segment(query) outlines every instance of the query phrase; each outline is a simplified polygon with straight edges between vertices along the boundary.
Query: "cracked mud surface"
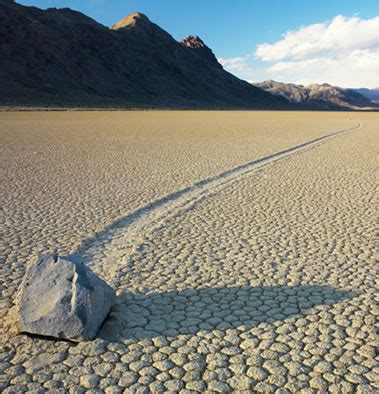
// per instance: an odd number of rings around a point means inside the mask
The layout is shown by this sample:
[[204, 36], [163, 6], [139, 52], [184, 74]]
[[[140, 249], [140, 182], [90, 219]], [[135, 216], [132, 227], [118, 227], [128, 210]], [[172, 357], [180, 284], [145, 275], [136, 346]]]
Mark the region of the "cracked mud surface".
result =
[[[47, 247], [56, 248], [62, 253], [77, 249], [96, 272], [117, 289], [118, 301], [97, 340], [77, 345], [21, 335], [12, 337], [6, 325], [2, 328], [0, 385], [2, 392], [104, 392], [108, 393], [129, 392], [269, 392], [340, 393], [376, 391], [378, 366], [375, 359], [375, 299], [374, 240], [375, 214], [373, 209], [375, 154], [374, 148], [379, 121], [377, 114], [298, 114], [259, 113], [201, 114], [198, 120], [189, 112], [168, 121], [165, 113], [141, 113], [147, 119], [137, 122], [139, 114], [111, 115], [111, 119], [92, 120], [85, 114], [73, 114], [74, 120], [68, 121], [61, 113], [26, 122], [28, 114], [7, 114], [0, 126], [3, 154], [1, 195], [5, 227], [1, 270], [2, 314], [7, 315], [30, 254]], [[361, 118], [366, 127], [354, 133], [337, 137], [324, 144], [245, 174], [158, 219], [156, 223], [125, 240], [122, 226], [114, 232], [100, 232], [109, 224], [151, 201], [223, 171], [332, 132], [356, 125]], [[90, 126], [94, 128], [94, 136], [85, 130]], [[106, 126], [111, 130], [110, 135], [101, 130]], [[90, 239], [97, 230], [101, 236]], [[198, 133], [200, 126], [209, 129]]]

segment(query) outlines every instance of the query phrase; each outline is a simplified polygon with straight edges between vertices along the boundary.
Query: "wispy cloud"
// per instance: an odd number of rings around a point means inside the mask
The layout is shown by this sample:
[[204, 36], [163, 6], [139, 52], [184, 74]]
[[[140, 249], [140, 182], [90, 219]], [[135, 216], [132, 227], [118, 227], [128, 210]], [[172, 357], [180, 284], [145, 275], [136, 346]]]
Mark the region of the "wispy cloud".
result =
[[243, 57], [223, 58], [219, 58], [218, 60], [224, 67], [225, 68], [231, 72], [236, 72], [245, 70], [249, 68], [248, 64], [247, 63], [248, 56], [243, 56]]
[[284, 34], [284, 38], [272, 44], [265, 43], [258, 45], [255, 54], [260, 59], [264, 61], [276, 61], [286, 59], [304, 59], [322, 54], [324, 55], [348, 54], [355, 50], [369, 49], [379, 47], [379, 17], [365, 20], [361, 19], [356, 16], [350, 17], [345, 17], [338, 14], [332, 21], [303, 27], [295, 31], [290, 31]]
[[379, 49], [374, 49], [370, 50], [366, 49], [364, 50], [355, 50], [343, 56], [317, 57], [302, 60], [278, 62], [272, 65], [266, 69], [267, 73], [271, 75], [271, 79], [277, 79], [283, 81], [304, 84], [319, 83], [328, 82], [334, 85], [345, 87], [379, 87]]
[[357, 16], [349, 17], [338, 15], [330, 21], [301, 27], [297, 30], [285, 32], [281, 39], [273, 43], [263, 43], [258, 45], [254, 53], [255, 60], [260, 64], [257, 71], [257, 63], [252, 68], [248, 63], [249, 57], [233, 59], [243, 59], [241, 63], [228, 62], [229, 59], [222, 59], [226, 68], [232, 72], [236, 72], [242, 78], [257, 81], [263, 79], [274, 79], [282, 81], [305, 84], [326, 82], [345, 87], [356, 87], [360, 86], [375, 87], [379, 86], [379, 16], [369, 19], [362, 19]]

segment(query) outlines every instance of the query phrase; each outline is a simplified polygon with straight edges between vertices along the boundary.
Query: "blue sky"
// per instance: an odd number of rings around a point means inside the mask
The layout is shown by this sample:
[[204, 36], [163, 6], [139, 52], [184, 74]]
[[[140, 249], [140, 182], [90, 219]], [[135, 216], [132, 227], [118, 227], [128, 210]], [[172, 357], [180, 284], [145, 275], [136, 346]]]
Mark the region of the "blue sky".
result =
[[[286, 78], [290, 82], [321, 82], [320, 78], [330, 78], [326, 82], [343, 85], [349, 83], [379, 86], [379, 76], [371, 83], [371, 78], [376, 65], [379, 45], [379, 26], [375, 17], [379, 17], [379, 0], [232, 0], [193, 0], [189, 1], [169, 0], [23, 0], [18, 2], [25, 5], [33, 5], [41, 8], [54, 7], [60, 8], [67, 7], [78, 10], [106, 25], [111, 25], [133, 11], [142, 12], [179, 40], [190, 34], [199, 35], [223, 63], [225, 68], [245, 79], [256, 81], [277, 76]], [[325, 58], [325, 44], [319, 48], [319, 53], [313, 52], [312, 57], [297, 55], [301, 42], [313, 47], [318, 45], [314, 36], [310, 37], [307, 26], [325, 24], [319, 28], [319, 35], [336, 36], [336, 28], [341, 41], [354, 39], [353, 30], [364, 36], [370, 35], [369, 42], [362, 40], [350, 48], [350, 52], [331, 53], [327, 51], [328, 70], [323, 69], [321, 75], [314, 71], [316, 60]], [[274, 52], [279, 48], [287, 45], [293, 47], [297, 45], [296, 54], [284, 50], [282, 58], [271, 59], [262, 49], [263, 55], [257, 56], [257, 47], [263, 44], [272, 45], [265, 50]], [[369, 65], [358, 65], [354, 68], [341, 62], [342, 58], [348, 58], [350, 62], [362, 57], [358, 50], [370, 51], [364, 54]], [[292, 42], [289, 36], [286, 42], [279, 43], [288, 31], [298, 31], [297, 44]], [[338, 76], [337, 70], [329, 71], [334, 67], [350, 68], [342, 76]], [[368, 73], [368, 77], [356, 78], [356, 74]], [[308, 64], [313, 71], [309, 73], [305, 72]], [[333, 19], [340, 14], [344, 19]], [[288, 71], [293, 65], [293, 72]], [[282, 62], [293, 62], [286, 65]], [[378, 27], [377, 34], [374, 27]], [[308, 61], [313, 58], [313, 63]], [[300, 75], [296, 70], [301, 70]]]

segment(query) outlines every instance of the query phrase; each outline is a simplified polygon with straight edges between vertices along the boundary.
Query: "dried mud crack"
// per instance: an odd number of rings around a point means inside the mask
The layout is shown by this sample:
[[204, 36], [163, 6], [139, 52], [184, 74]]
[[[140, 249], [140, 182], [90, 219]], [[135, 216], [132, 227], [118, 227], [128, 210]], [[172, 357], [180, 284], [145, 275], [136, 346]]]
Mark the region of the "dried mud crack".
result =
[[[75, 123], [68, 123], [64, 114], [46, 115], [46, 124], [36, 116], [35, 133], [28, 129], [32, 116], [7, 121], [4, 170], [7, 177], [5, 222], [8, 227], [6, 254], [0, 277], [6, 312], [19, 282], [28, 256], [43, 247], [57, 245], [60, 253], [74, 251], [81, 254], [98, 274], [117, 289], [118, 301], [96, 340], [77, 344], [22, 335], [13, 336], [1, 327], [0, 390], [5, 393], [35, 392], [78, 393], [282, 393], [373, 393], [378, 391], [375, 325], [377, 313], [375, 302], [375, 211], [373, 205], [375, 193], [375, 150], [379, 121], [376, 114], [361, 114], [349, 115], [357, 123], [351, 129], [345, 114], [312, 114], [204, 113], [197, 124], [193, 114], [181, 113], [178, 118], [158, 112], [144, 115], [136, 114], [75, 114]], [[238, 128], [225, 129], [221, 140], [216, 133], [228, 119]], [[21, 183], [11, 177], [19, 167], [21, 157], [25, 166], [20, 173]], [[38, 143], [39, 130], [45, 127], [42, 137], [49, 141], [46, 147]], [[59, 179], [61, 183], [39, 182], [40, 169], [48, 180]], [[213, 126], [205, 133], [199, 129], [207, 122]], [[171, 132], [167, 132], [168, 119], [176, 123]], [[27, 130], [19, 139], [15, 129]], [[189, 135], [179, 133], [184, 123]], [[175, 172], [183, 177], [169, 182]], [[92, 238], [88, 237], [99, 228], [104, 229]], [[33, 177], [25, 163], [32, 163]], [[56, 152], [55, 160], [51, 160], [51, 151]], [[149, 193], [152, 184], [158, 191]], [[137, 129], [145, 121], [145, 130]]]
[[[281, 160], [316, 147], [332, 139], [358, 130], [365, 126], [361, 121], [356, 126], [346, 129], [340, 130], [270, 155], [226, 170], [217, 175], [198, 181], [194, 185], [169, 194], [136, 210], [108, 225], [93, 237], [86, 240], [76, 249], [71, 252], [78, 253], [91, 264], [91, 267], [109, 278], [109, 273], [115, 273], [119, 264], [123, 265], [127, 256], [140, 247], [143, 237], [160, 227], [172, 216], [178, 216], [192, 209], [195, 205], [225, 186], [245, 175]], [[106, 264], [103, 269], [100, 264]]]

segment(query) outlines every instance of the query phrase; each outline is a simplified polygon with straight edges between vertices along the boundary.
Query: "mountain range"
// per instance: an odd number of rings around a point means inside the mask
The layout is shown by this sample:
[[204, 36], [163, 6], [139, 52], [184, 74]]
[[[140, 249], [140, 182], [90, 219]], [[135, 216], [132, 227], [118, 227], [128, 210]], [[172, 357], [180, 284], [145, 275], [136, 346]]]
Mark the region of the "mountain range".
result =
[[326, 83], [322, 84], [313, 84], [306, 86], [289, 83], [284, 83], [271, 80], [268, 80], [263, 82], [254, 84], [255, 86], [275, 95], [286, 98], [293, 103], [298, 103], [315, 107], [332, 110], [347, 109], [359, 110], [366, 109], [374, 109], [379, 107], [375, 102], [371, 101], [366, 91], [371, 91], [365, 88], [365, 93], [360, 89], [346, 89], [330, 85]]
[[0, 0], [0, 106], [17, 107], [25, 106], [39, 107], [172, 108], [217, 109], [368, 109], [376, 105], [358, 91], [347, 90], [326, 85], [303, 86], [269, 81], [253, 85], [224, 70], [211, 50], [199, 37], [191, 35], [178, 42], [171, 35], [140, 13], [132, 13], [109, 28], [78, 12], [67, 8], [42, 10], [38, 8], [22, 6], [11, 0]]
[[190, 36], [179, 42], [141, 13], [133, 13], [109, 28], [82, 14], [67, 8], [61, 9], [52, 8], [45, 10], [20, 5], [11, 0], [0, 0], [0, 79], [0, 105], [17, 106], [119, 107], [194, 108], [234, 108], [289, 109], [297, 107], [283, 98], [272, 95], [241, 80], [224, 70], [212, 52], [199, 37]]
[[357, 89], [353, 89], [353, 90], [362, 95], [366, 97], [370, 100], [377, 104], [379, 104], [379, 88], [370, 89], [366, 88], [359, 88]]

